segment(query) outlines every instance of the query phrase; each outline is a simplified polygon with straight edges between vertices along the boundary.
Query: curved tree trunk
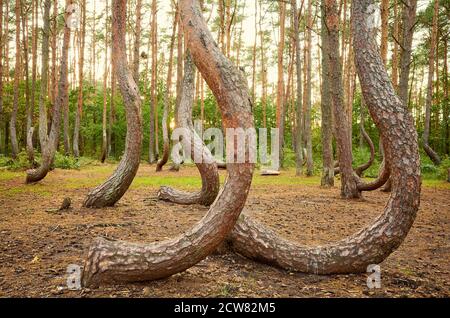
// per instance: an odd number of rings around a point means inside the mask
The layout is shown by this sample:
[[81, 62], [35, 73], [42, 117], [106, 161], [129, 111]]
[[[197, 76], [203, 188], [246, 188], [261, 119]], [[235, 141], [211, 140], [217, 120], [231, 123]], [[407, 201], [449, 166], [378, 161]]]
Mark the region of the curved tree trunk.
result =
[[[247, 163], [228, 164], [228, 171], [229, 175], [223, 189], [205, 217], [193, 228], [177, 238], [160, 243], [144, 244], [134, 244], [122, 242], [114, 242], [99, 238], [90, 249], [84, 268], [83, 277], [83, 284], [88, 285], [109, 282], [143, 281], [163, 278], [185, 270], [202, 260], [217, 248], [233, 228], [243, 208], [249, 192], [255, 164]], [[208, 30], [197, 1], [193, 0], [181, 0], [180, 5], [183, 26], [194, 61], [216, 97], [223, 116], [223, 123], [225, 128], [238, 128], [249, 129], [254, 127], [249, 92], [245, 79], [241, 73], [221, 52], [214, 42], [212, 35]], [[125, 16], [126, 0], [114, 0], [114, 16], [113, 21], [116, 38], [114, 42], [124, 44]]]
[[156, 169], [157, 172], [162, 171], [163, 166], [166, 165], [169, 159], [170, 145], [169, 134], [168, 119], [170, 108], [170, 95], [172, 83], [172, 79], [173, 59], [176, 34], [179, 17], [179, 11], [177, 6], [175, 13], [173, 25], [173, 32], [171, 37], [168, 70], [166, 84], [166, 91], [164, 97], [164, 109], [162, 122], [163, 142], [164, 142], [163, 149], [163, 153], [162, 158], [158, 161]]
[[[46, 0], [45, 2], [43, 40], [42, 69], [42, 78], [40, 102], [40, 115], [39, 132], [42, 155], [42, 163], [38, 168], [27, 172], [26, 183], [35, 183], [45, 178], [53, 162], [60, 134], [61, 114], [62, 105], [68, 100], [68, 54], [70, 43], [71, 29], [65, 24], [60, 70], [60, 78], [58, 88], [58, 95], [53, 108], [51, 129], [49, 135], [47, 135], [47, 118], [46, 113], [45, 100], [47, 85], [45, 85], [47, 81], [48, 59], [48, 41], [50, 30], [49, 19], [50, 1]], [[67, 21], [72, 13], [65, 11], [65, 21]], [[69, 3], [66, 0], [66, 5]]]
[[384, 185], [388, 183], [390, 176], [390, 170], [384, 159], [383, 161], [380, 170], [378, 178], [376, 180], [366, 183], [361, 180], [359, 181], [358, 185], [358, 189], [361, 191], [374, 191], [380, 188]]
[[112, 27], [113, 41], [112, 60], [114, 64], [114, 69], [124, 102], [126, 111], [127, 129], [125, 152], [116, 170], [110, 178], [104, 183], [91, 191], [86, 198], [83, 205], [90, 208], [100, 208], [112, 206], [121, 199], [131, 184], [139, 168], [142, 145], [141, 99], [138, 87], [128, 66], [126, 51], [125, 37], [126, 13], [126, 1], [122, 0], [116, 0], [113, 5], [113, 29]]
[[[417, 135], [412, 118], [404, 104], [396, 94], [380, 57], [376, 42], [367, 23], [374, 12], [371, 0], [361, 0], [353, 2], [353, 29], [356, 66], [360, 79], [363, 93], [372, 117], [384, 140], [386, 157], [390, 159], [393, 181], [393, 192], [382, 214], [373, 223], [352, 236], [335, 243], [317, 247], [307, 247], [285, 240], [256, 222], [242, 216], [231, 235], [231, 244], [233, 249], [245, 256], [291, 270], [319, 274], [365, 272], [368, 265], [380, 263], [401, 245], [414, 222], [420, 202], [421, 179]], [[327, 8], [331, 5], [336, 6], [335, 0], [326, 0]]]
[[192, 116], [193, 98], [195, 79], [195, 69], [189, 50], [185, 55], [184, 77], [182, 85], [180, 103], [178, 107], [178, 115], [180, 127], [186, 128], [183, 138], [187, 139], [189, 146], [192, 142], [193, 147], [188, 147], [188, 149], [192, 149], [191, 154], [191, 158], [195, 161], [196, 154], [202, 154], [202, 163], [196, 163], [202, 178], [202, 188], [200, 192], [194, 193], [189, 193], [173, 189], [169, 187], [161, 187], [158, 193], [158, 199], [173, 202], [179, 204], [201, 204], [207, 206], [211, 205], [214, 201], [219, 193], [220, 183], [217, 164], [209, 149], [205, 146], [201, 137], [195, 132], [192, 121]]

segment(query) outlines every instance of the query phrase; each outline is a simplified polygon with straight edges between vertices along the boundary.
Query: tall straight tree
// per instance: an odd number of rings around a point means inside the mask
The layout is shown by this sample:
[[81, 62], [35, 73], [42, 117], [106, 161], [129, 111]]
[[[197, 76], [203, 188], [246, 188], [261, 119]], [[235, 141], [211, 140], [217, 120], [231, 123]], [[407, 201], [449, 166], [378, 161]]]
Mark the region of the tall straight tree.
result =
[[108, 154], [107, 135], [107, 105], [108, 91], [107, 93], [108, 85], [109, 63], [108, 52], [108, 48], [109, 44], [108, 40], [109, 24], [109, 5], [108, 0], [106, 0], [106, 6], [105, 10], [106, 16], [105, 37], [104, 35], [105, 43], [105, 62], [104, 66], [103, 87], [103, 100], [102, 123], [102, 147], [101, 162], [104, 163], [106, 159]]
[[164, 96], [164, 110], [162, 122], [163, 141], [164, 143], [163, 150], [163, 154], [161, 159], [157, 165], [156, 171], [161, 171], [164, 165], [168, 162], [169, 156], [170, 147], [169, 134], [169, 129], [168, 124], [170, 108], [170, 101], [172, 82], [173, 59], [174, 53], [175, 42], [179, 16], [178, 5], [175, 9], [175, 12], [169, 51], [170, 51], [169, 56], [167, 75], [166, 84], [166, 90]]
[[56, 102], [56, 94], [58, 89], [57, 68], [57, 37], [58, 29], [57, 31], [58, 4], [58, 0], [53, 0], [53, 13], [51, 31], [51, 36], [52, 34], [51, 40], [52, 56], [51, 81], [49, 89], [50, 91], [50, 100], [53, 108]]
[[44, 6], [43, 50], [42, 59], [42, 83], [39, 109], [40, 111], [40, 128], [39, 133], [41, 142], [42, 156], [42, 163], [37, 169], [28, 171], [26, 183], [34, 183], [44, 179], [48, 172], [55, 155], [56, 149], [59, 142], [61, 117], [61, 110], [63, 106], [68, 100], [68, 57], [70, 42], [71, 30], [68, 24], [70, 18], [73, 13], [69, 8], [72, 1], [66, 0], [66, 8], [64, 16], [65, 20], [63, 43], [61, 56], [60, 71], [58, 90], [58, 94], [53, 109], [51, 129], [49, 136], [47, 133], [47, 120], [45, 102], [48, 62], [48, 41], [50, 30], [49, 18], [50, 4], [50, 0], [46, 0]]
[[311, 48], [313, 20], [312, 17], [312, 0], [308, 0], [307, 11], [307, 17], [305, 55], [305, 65], [306, 63], [305, 76], [306, 80], [305, 85], [304, 97], [306, 105], [304, 105], [305, 113], [305, 135], [307, 170], [307, 176], [312, 176], [314, 172], [314, 166], [312, 150], [312, 137], [311, 116], [311, 112], [312, 104], [311, 100], [312, 90], [312, 78], [311, 74], [312, 64], [312, 52]]
[[392, 55], [392, 80], [395, 90], [398, 91], [399, 77], [398, 70], [399, 72], [399, 43], [400, 21], [398, 9], [399, 7], [398, 0], [394, 0], [394, 5], [393, 3], [394, 9], [393, 8], [394, 16], [393, 27], [392, 31], [394, 39]]
[[152, 99], [152, 103], [154, 110], [155, 142], [155, 160], [159, 160], [159, 129], [158, 92], [158, 74], [159, 76], [158, 67], [158, 30], [157, 16], [158, 4], [158, 0], [152, 0], [152, 38], [153, 36], [152, 45]]
[[155, 163], [158, 159], [158, 130], [157, 128], [158, 124], [157, 101], [157, 51], [158, 47], [157, 42], [157, 16], [156, 12], [157, 8], [157, 0], [152, 0], [151, 31], [151, 54], [152, 62], [151, 73], [150, 96], [150, 101], [149, 108], [150, 106], [149, 119], [150, 123], [149, 140], [149, 163]]
[[6, 154], [6, 149], [4, 149], [5, 146], [4, 141], [4, 137], [3, 110], [3, 54], [4, 46], [3, 23], [3, 0], [0, 0], [0, 153], [2, 153]]
[[296, 145], [295, 149], [296, 155], [296, 173], [298, 177], [302, 174], [303, 160], [303, 124], [303, 107], [302, 102], [303, 98], [302, 93], [302, 83], [301, 54], [300, 41], [299, 18], [299, 14], [297, 4], [297, 0], [291, 0], [291, 6], [294, 25], [295, 58], [296, 74], [297, 83], [296, 96], [296, 120], [295, 131], [296, 135], [295, 137]]
[[345, 109], [342, 76], [342, 61], [338, 50], [339, 44], [339, 15], [336, 0], [325, 0], [325, 19], [328, 32], [329, 47], [328, 54], [330, 69], [330, 83], [331, 97], [333, 105], [335, 130], [336, 137], [339, 153], [339, 169], [341, 176], [341, 195], [345, 198], [360, 198], [361, 194], [358, 188], [358, 179], [355, 177], [352, 165], [352, 142], [350, 136], [350, 130], [348, 117], [348, 113]]
[[388, 42], [389, 24], [389, 0], [382, 0], [381, 3], [381, 49], [380, 47], [381, 55], [384, 64], [387, 65]]
[[38, 0], [32, 0], [32, 8], [31, 6], [32, 14], [32, 69], [31, 100], [31, 107], [34, 113], [36, 103], [35, 102], [36, 87], [37, 77], [37, 61], [38, 53], [37, 55], [38, 37], [38, 20], [39, 22]]
[[28, 12], [24, 12], [24, 5], [22, 5], [20, 9], [21, 13], [22, 25], [23, 59], [24, 60], [23, 64], [25, 76], [25, 98], [26, 120], [24, 135], [26, 138], [26, 149], [28, 158], [30, 165], [34, 165], [34, 157], [33, 134], [34, 129], [33, 124], [33, 119], [34, 109], [31, 104], [30, 97], [31, 93], [30, 88], [29, 63], [28, 23], [28, 17], [27, 19]]
[[11, 153], [13, 159], [16, 159], [19, 152], [19, 146], [18, 144], [16, 127], [17, 121], [17, 115], [19, 104], [19, 86], [22, 74], [21, 66], [21, 48], [20, 33], [21, 11], [21, 0], [15, 0], [15, 22], [16, 30], [15, 28], [16, 50], [15, 58], [14, 81], [14, 86], [13, 109], [11, 114], [10, 125]]
[[322, 61], [322, 80], [321, 103], [322, 128], [321, 130], [323, 153], [322, 151], [323, 164], [321, 185], [325, 187], [330, 187], [334, 186], [334, 168], [333, 145], [333, 107], [331, 98], [330, 75], [330, 62], [329, 57], [330, 49], [327, 26], [325, 16], [325, 0], [321, 0], [321, 14], [322, 18], [321, 37]]
[[399, 88], [398, 88], [400, 97], [408, 107], [408, 93], [410, 73], [412, 50], [412, 45], [414, 33], [414, 29], [416, 25], [416, 20], [417, 0], [405, 0], [402, 1], [404, 5], [402, 15], [402, 31], [401, 48], [402, 50], [400, 58], [400, 71]]
[[133, 76], [135, 80], [136, 83], [139, 84], [139, 68], [140, 62], [139, 64], [140, 58], [141, 32], [142, 28], [141, 24], [142, 16], [142, 0], [137, 0], [136, 5], [136, 12], [135, 10], [136, 16], [135, 37], [134, 45], [133, 62]]
[[80, 157], [80, 152], [79, 145], [81, 121], [83, 112], [83, 92], [84, 70], [85, 47], [86, 37], [86, 0], [82, 0], [81, 5], [81, 28], [80, 33], [78, 37], [79, 50], [78, 71], [79, 72], [78, 77], [79, 82], [78, 85], [78, 91], [77, 106], [76, 110], [74, 127], [73, 144], [73, 153], [75, 157]]
[[[260, 9], [259, 16], [259, 22], [260, 42], [261, 70], [261, 74], [262, 96], [261, 100], [263, 116], [263, 128], [267, 128], [267, 79], [266, 58], [265, 43], [263, 27], [262, 22], [263, 18], [263, 14], [262, 9]], [[259, 7], [262, 8], [262, 0], [259, 0]]]
[[[435, 62], [438, 58], [436, 53], [436, 49], [438, 42], [438, 28], [439, 6], [439, 0], [434, 0], [432, 26], [429, 47], [428, 63], [429, 61], [428, 70], [428, 78], [427, 89], [425, 113], [425, 127], [424, 132], [422, 138], [424, 150], [433, 162], [434, 164], [439, 165], [441, 162], [439, 155], [435, 152], [429, 144], [429, 140], [431, 127], [431, 109], [433, 101], [433, 79], [435, 74], [434, 70], [435, 66]], [[440, 81], [439, 77], [437, 77], [437, 81]]]
[[284, 92], [285, 88], [284, 81], [284, 59], [285, 37], [286, 4], [285, 2], [279, 2], [279, 17], [280, 15], [279, 24], [279, 34], [280, 34], [278, 46], [278, 55], [277, 59], [278, 79], [277, 85], [276, 106], [276, 124], [279, 130], [280, 164], [282, 166], [284, 157], [283, 153], [284, 141], [284, 133], [285, 119], [284, 114], [285, 100]]

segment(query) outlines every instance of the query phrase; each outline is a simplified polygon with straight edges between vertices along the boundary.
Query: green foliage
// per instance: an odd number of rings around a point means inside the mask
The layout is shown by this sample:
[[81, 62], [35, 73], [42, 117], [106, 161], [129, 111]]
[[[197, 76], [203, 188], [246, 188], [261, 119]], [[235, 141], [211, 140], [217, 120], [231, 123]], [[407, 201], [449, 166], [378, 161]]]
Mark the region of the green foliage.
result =
[[55, 168], [64, 169], [64, 170], [79, 169], [80, 165], [79, 160], [73, 157], [63, 155], [57, 152], [55, 156], [54, 165], [55, 163]]
[[439, 165], [439, 171], [438, 169], [439, 175], [439, 179], [446, 180], [448, 179], [448, 171], [450, 168], [450, 157], [446, 157], [441, 163], [440, 167]]
[[[18, 154], [16, 160], [6, 157], [0, 157], [0, 167], [2, 167], [6, 168], [11, 171], [16, 171], [23, 170], [31, 168], [31, 165], [28, 159], [27, 152], [23, 151]], [[38, 159], [40, 158], [35, 158]]]

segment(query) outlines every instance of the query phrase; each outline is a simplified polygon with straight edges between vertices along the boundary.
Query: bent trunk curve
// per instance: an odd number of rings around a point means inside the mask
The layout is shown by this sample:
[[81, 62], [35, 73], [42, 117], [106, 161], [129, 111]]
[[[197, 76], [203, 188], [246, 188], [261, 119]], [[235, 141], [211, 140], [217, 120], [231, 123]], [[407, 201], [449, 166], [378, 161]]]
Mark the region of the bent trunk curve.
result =
[[204, 144], [202, 140], [195, 131], [192, 121], [193, 96], [195, 87], [195, 69], [189, 50], [185, 55], [185, 72], [181, 89], [180, 103], [178, 109], [178, 117], [181, 127], [185, 128], [183, 138], [186, 139], [188, 149], [191, 149], [191, 158], [195, 161], [196, 154], [201, 154], [200, 160], [203, 162], [195, 163], [201, 175], [202, 181], [202, 187], [201, 191], [195, 193], [191, 193], [177, 190], [169, 187], [161, 187], [158, 193], [158, 199], [184, 205], [199, 204], [207, 206], [211, 205], [214, 201], [219, 193], [220, 185], [219, 175], [217, 165], [210, 151]]
[[390, 164], [393, 191], [383, 213], [370, 225], [351, 236], [336, 243], [315, 247], [309, 247], [294, 243], [280, 237], [272, 231], [243, 215], [231, 234], [231, 244], [233, 249], [244, 256], [288, 269], [302, 272], [320, 274], [331, 274], [361, 272], [366, 271], [368, 265], [380, 263], [401, 245], [414, 222], [420, 203], [421, 181], [417, 136], [411, 115], [396, 94], [380, 56], [370, 28], [367, 24], [374, 10], [371, 0], [354, 1], [352, 28], [355, 36], [354, 43], [356, 64], [362, 87], [363, 93], [373, 119], [381, 133], [385, 147], [385, 154]]
[[[93, 208], [100, 208], [114, 206], [122, 197], [126, 192], [131, 184], [139, 168], [142, 145], [141, 99], [138, 87], [129, 68], [126, 54], [125, 35], [125, 21], [117, 16], [117, 11], [113, 25], [113, 45], [112, 58], [114, 65], [114, 69], [121, 93], [124, 101], [126, 113], [127, 128], [125, 152], [116, 170], [106, 182], [91, 191], [87, 196], [83, 204], [84, 207]], [[120, 6], [121, 1], [115, 1], [115, 9]], [[124, 11], [121, 15], [127, 15]]]
[[[147, 244], [130, 243], [97, 239], [91, 247], [85, 263], [82, 281], [85, 286], [109, 282], [145, 281], [164, 278], [187, 269], [202, 260], [217, 248], [220, 243], [225, 239], [234, 226], [244, 206], [249, 192], [253, 174], [254, 163], [247, 163], [228, 164], [228, 176], [223, 189], [205, 217], [190, 230], [176, 238], [163, 242]], [[248, 129], [254, 127], [249, 94], [247, 84], [244, 77], [239, 71], [221, 52], [208, 29], [196, 0], [181, 0], [180, 5], [182, 21], [189, 49], [198, 68], [208, 83], [217, 99], [223, 118], [224, 128], [239, 128]], [[124, 35], [126, 16], [126, 0], [114, 0], [113, 23], [115, 29], [120, 29], [120, 42], [124, 42]]]

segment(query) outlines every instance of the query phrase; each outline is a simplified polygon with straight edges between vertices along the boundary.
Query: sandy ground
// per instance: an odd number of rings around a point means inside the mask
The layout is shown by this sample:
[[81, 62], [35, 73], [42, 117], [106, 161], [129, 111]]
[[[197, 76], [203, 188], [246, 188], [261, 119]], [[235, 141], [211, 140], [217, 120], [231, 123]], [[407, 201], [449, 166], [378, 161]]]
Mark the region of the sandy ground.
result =
[[[155, 197], [159, 186], [165, 180], [186, 180], [194, 190], [198, 185], [196, 168], [184, 168], [180, 173], [166, 172], [156, 174], [153, 167], [145, 166], [140, 169], [138, 178], [132, 188], [114, 208], [95, 210], [81, 208], [84, 197], [91, 187], [108, 176], [112, 170], [112, 165], [78, 171], [54, 171], [41, 184], [30, 186], [23, 185], [23, 175], [0, 178], [0, 297], [260, 297], [450, 297], [450, 190], [448, 186], [428, 187], [423, 188], [421, 208], [413, 228], [403, 245], [381, 265], [382, 275], [382, 289], [372, 290], [366, 286], [367, 274], [320, 276], [289, 272], [254, 262], [235, 254], [213, 255], [187, 271], [159, 281], [70, 291], [66, 289], [66, 271], [69, 264], [82, 264], [85, 251], [93, 238], [99, 236], [137, 242], [160, 241], [180, 234], [187, 230], [207, 212], [207, 208], [199, 206], [184, 207], [157, 201]], [[347, 201], [339, 198], [339, 189], [322, 190], [314, 180], [290, 179], [282, 184], [276, 184], [276, 179], [259, 179], [252, 188], [245, 210], [283, 236], [306, 245], [321, 244], [341, 239], [368, 224], [383, 211], [388, 195], [380, 192], [366, 193], [363, 200]], [[66, 196], [73, 200], [73, 208], [65, 212], [55, 212]]]

